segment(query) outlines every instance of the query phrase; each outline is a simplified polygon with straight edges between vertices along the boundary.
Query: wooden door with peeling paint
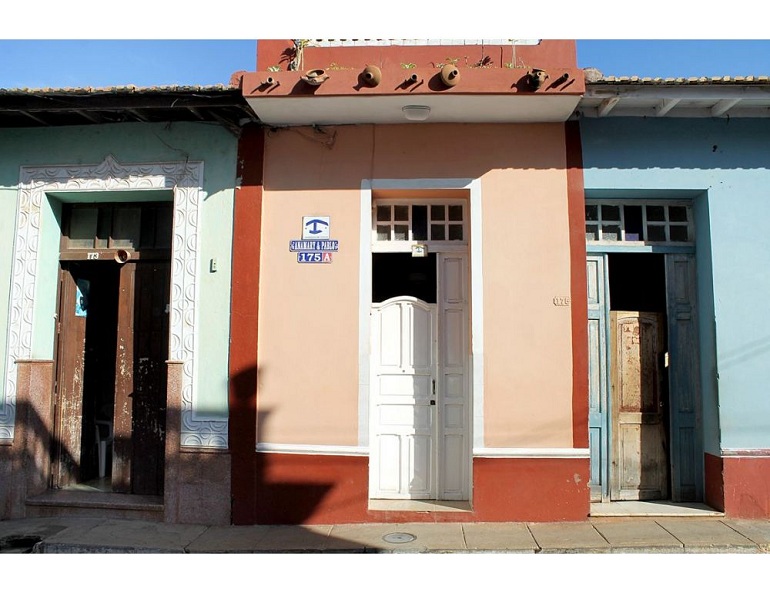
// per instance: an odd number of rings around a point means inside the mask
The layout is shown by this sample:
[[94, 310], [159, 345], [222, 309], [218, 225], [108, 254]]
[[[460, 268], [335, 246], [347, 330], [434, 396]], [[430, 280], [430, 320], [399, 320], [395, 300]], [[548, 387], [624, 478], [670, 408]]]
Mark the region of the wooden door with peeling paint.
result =
[[668, 419], [665, 407], [665, 383], [662, 370], [665, 351], [665, 317], [662, 313], [630, 311], [611, 311], [612, 372], [611, 379], [613, 431], [613, 461], [610, 478], [612, 500], [660, 500], [668, 497], [668, 469], [666, 425]]
[[[166, 393], [166, 362], [168, 355], [170, 276], [170, 204], [75, 205], [65, 211], [61, 249], [60, 298], [57, 323], [54, 461], [52, 487], [59, 488], [85, 483], [99, 490], [139, 494], [160, 495], [163, 491], [165, 456]], [[106, 451], [97, 445], [108, 433], [112, 435]]]
[[168, 314], [170, 267], [168, 261], [139, 261], [119, 265], [114, 262], [80, 262], [63, 262], [61, 276], [57, 355], [56, 438], [54, 487], [63, 488], [95, 479], [97, 474], [96, 421], [112, 421], [114, 439], [111, 449], [111, 468], [106, 477], [111, 491], [139, 494], [159, 494], [163, 493], [166, 402], [166, 362], [168, 355]]
[[77, 313], [82, 310], [79, 301], [82, 296], [78, 287], [78, 278], [75, 272], [65, 268], [60, 271], [60, 300], [57, 318], [57, 331], [59, 338], [57, 376], [56, 382], [54, 452], [56, 467], [53, 473], [53, 487], [63, 488], [79, 482], [81, 473], [83, 384], [85, 353], [86, 317]]
[[165, 451], [166, 403], [166, 361], [168, 357], [168, 312], [170, 277], [170, 266], [168, 262], [141, 262], [136, 265], [135, 275], [134, 322], [133, 399], [132, 440], [134, 461], [132, 465], [132, 492], [136, 494], [161, 494], [163, 490]]
[[168, 355], [168, 313], [170, 274], [169, 262], [139, 262], [125, 263], [121, 269], [120, 293], [118, 311], [115, 406], [114, 411], [115, 438], [112, 471], [113, 491], [155, 495], [163, 493], [166, 410], [166, 362]]

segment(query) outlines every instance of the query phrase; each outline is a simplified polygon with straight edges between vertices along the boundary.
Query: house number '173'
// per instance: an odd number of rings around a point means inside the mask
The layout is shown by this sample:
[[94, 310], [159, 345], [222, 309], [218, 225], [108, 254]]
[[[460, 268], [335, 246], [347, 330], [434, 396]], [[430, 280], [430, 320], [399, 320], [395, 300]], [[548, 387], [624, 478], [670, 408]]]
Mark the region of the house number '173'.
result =
[[97, 252], [88, 252], [87, 255], [87, 259], [90, 260], [95, 260], [99, 259], [99, 253]]

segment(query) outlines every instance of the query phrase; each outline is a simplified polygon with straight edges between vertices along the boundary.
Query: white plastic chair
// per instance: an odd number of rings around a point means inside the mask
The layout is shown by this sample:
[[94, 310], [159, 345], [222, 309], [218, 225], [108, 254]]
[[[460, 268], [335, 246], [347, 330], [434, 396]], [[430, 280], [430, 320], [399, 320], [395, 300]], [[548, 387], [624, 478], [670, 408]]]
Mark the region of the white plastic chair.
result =
[[99, 478], [104, 478], [106, 474], [106, 467], [107, 447], [111, 445], [114, 441], [113, 422], [106, 420], [94, 420], [96, 435], [96, 441], [98, 446]]

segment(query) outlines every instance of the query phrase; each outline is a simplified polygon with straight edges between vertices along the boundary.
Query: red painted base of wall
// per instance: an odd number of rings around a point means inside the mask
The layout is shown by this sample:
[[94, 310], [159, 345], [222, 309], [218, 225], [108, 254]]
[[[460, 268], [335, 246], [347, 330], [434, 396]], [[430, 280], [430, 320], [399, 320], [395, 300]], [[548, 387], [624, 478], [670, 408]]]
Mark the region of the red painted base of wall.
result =
[[589, 464], [588, 459], [475, 459], [473, 465], [474, 483], [472, 512], [368, 511], [368, 457], [359, 457], [262, 453], [257, 455], [258, 474], [255, 519], [256, 524], [335, 524], [377, 522], [431, 522], [578, 521], [587, 519], [590, 507], [588, 486]]
[[704, 459], [705, 503], [709, 506], [717, 510], [724, 512], [723, 466], [722, 458], [705, 452]]
[[590, 491], [588, 486], [590, 463], [589, 459], [548, 459], [540, 458], [500, 459], [482, 458], [474, 460], [474, 507], [479, 515], [476, 521], [520, 521], [539, 522], [587, 520], [590, 510]]
[[724, 509], [727, 516], [736, 518], [755, 519], [770, 519], [770, 455], [758, 457], [723, 457], [724, 495]]
[[749, 519], [770, 519], [770, 450], [766, 455], [764, 451], [760, 454], [748, 452], [744, 455], [718, 457], [710, 454], [705, 454], [706, 504], [724, 512], [727, 517]]

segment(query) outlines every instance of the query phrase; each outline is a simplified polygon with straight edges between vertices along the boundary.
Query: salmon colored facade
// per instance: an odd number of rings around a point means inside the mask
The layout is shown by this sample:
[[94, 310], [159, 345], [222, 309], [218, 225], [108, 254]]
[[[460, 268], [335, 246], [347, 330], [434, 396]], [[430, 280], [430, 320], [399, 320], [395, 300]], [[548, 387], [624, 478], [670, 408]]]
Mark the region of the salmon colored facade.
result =
[[[241, 158], [243, 186], [236, 194], [233, 277], [243, 275], [243, 289], [233, 288], [231, 358], [232, 383], [230, 437], [234, 523], [334, 523], [380, 521], [445, 521], [580, 520], [589, 512], [585, 340], [585, 257], [579, 139], [566, 120], [584, 88], [572, 42], [404, 47], [377, 41], [352, 47], [284, 41], [258, 42], [258, 72], [236, 75], [245, 96], [268, 129], [252, 137], [253, 158]], [[381, 365], [394, 353], [411, 359], [392, 374]], [[431, 113], [425, 123], [408, 120], [408, 104]], [[416, 362], [423, 346], [431, 362], [423, 377]], [[430, 288], [413, 299], [408, 291], [423, 282], [426, 269]], [[329, 242], [310, 243], [312, 228]], [[408, 253], [427, 256], [427, 268]], [[370, 72], [376, 72], [378, 84], [368, 84]], [[429, 211], [430, 224], [418, 221]]]

